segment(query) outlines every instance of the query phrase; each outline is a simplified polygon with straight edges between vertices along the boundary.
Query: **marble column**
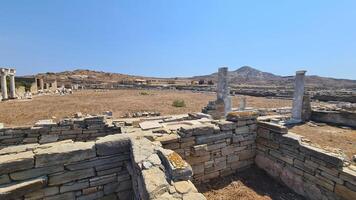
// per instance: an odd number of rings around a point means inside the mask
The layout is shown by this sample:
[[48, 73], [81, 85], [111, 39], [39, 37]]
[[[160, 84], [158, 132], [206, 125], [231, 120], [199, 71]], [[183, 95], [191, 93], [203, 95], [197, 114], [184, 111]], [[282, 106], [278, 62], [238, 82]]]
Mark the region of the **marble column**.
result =
[[218, 73], [217, 93], [217, 101], [221, 101], [224, 102], [224, 115], [226, 116], [229, 111], [230, 113], [231, 109], [231, 100], [228, 82], [228, 68], [226, 67], [221, 67], [223, 68], [219, 68]]
[[241, 97], [240, 99], [239, 110], [245, 110], [246, 106], [246, 97]]
[[292, 110], [292, 120], [297, 122], [301, 122], [302, 120], [302, 113], [303, 101], [305, 82], [305, 75], [306, 71], [297, 71], [296, 73], [294, 87], [293, 103]]
[[16, 98], [15, 79], [15, 75], [13, 74], [8, 76], [10, 76], [10, 98], [12, 99]]
[[40, 90], [42, 90], [43, 92], [44, 88], [44, 81], [41, 77], [41, 79], [39, 79], [40, 85]]
[[1, 83], [2, 99], [4, 100], [8, 99], [7, 89], [6, 76], [4, 73], [2, 74], [0, 74]]

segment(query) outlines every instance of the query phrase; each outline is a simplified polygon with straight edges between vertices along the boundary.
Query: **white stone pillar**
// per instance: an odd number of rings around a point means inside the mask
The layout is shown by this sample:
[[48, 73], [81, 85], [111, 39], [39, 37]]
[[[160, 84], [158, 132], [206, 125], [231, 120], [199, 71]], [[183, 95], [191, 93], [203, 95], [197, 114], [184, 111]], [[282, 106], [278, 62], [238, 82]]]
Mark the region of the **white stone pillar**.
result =
[[240, 99], [239, 106], [239, 110], [245, 110], [246, 106], [246, 97], [241, 97]]
[[12, 74], [8, 76], [10, 76], [10, 98], [12, 99], [16, 98], [15, 80], [15, 76], [16, 75]]
[[296, 122], [301, 122], [302, 120], [302, 111], [303, 101], [305, 82], [305, 75], [306, 71], [297, 71], [296, 74], [295, 78], [294, 91], [293, 101], [292, 112], [292, 120]]
[[41, 78], [39, 79], [40, 83], [40, 90], [42, 90], [43, 92], [44, 88], [44, 80]]
[[224, 115], [226, 116], [228, 112], [231, 112], [231, 100], [228, 82], [228, 68], [226, 67], [222, 67], [218, 69], [218, 74], [217, 93], [217, 101], [223, 101], [224, 103]]
[[1, 82], [1, 86], [2, 96], [2, 100], [4, 100], [8, 99], [7, 89], [6, 76], [5, 74], [1, 74], [1, 78], [0, 76]]

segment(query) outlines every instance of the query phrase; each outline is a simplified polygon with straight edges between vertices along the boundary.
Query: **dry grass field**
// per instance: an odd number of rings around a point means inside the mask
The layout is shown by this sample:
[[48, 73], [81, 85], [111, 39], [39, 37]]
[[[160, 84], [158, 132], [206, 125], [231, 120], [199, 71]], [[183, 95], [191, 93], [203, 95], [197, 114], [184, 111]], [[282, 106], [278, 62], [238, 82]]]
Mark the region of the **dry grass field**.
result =
[[[200, 112], [203, 107], [207, 104], [209, 100], [214, 100], [217, 96], [213, 93], [195, 93], [188, 91], [165, 91], [151, 90], [147, 91], [139, 90], [123, 90], [101, 91], [88, 90], [77, 92], [71, 95], [61, 96], [50, 95], [34, 97], [32, 100], [25, 100], [0, 102], [0, 122], [5, 123], [5, 126], [15, 126], [32, 125], [37, 121], [41, 119], [49, 119], [54, 118], [58, 120], [67, 116], [71, 116], [77, 112], [81, 112], [84, 114], [99, 114], [108, 110], [112, 111], [115, 118], [120, 117], [128, 112], [147, 111], [159, 111], [162, 115], [177, 114], [181, 114], [191, 112]], [[342, 149], [349, 157], [356, 154], [356, 130], [343, 129], [326, 125], [325, 126], [311, 127], [305, 124], [299, 126], [295, 126], [291, 130], [296, 133], [304, 136], [313, 142], [322, 146]], [[291, 100], [271, 99], [260, 97], [253, 97], [247, 96], [247, 107], [266, 108], [291, 106]], [[184, 100], [186, 107], [176, 107], [172, 106], [173, 100]], [[233, 96], [233, 107], [238, 107], [238, 98]]]
[[[209, 100], [214, 100], [217, 96], [213, 93], [195, 93], [187, 91], [167, 91], [149, 90], [145, 91], [141, 90], [122, 90], [100, 91], [88, 90], [77, 92], [71, 95], [60, 96], [56, 95], [37, 96], [30, 100], [0, 102], [0, 122], [5, 123], [6, 126], [32, 125], [37, 121], [41, 119], [50, 119], [53, 117], [60, 119], [64, 117], [71, 116], [77, 112], [81, 112], [84, 114], [99, 114], [109, 110], [113, 112], [114, 117], [120, 117], [128, 112], [147, 111], [159, 111], [162, 115], [181, 114], [191, 112], [201, 112], [201, 109], [207, 104]], [[247, 106], [258, 107], [275, 107], [290, 106], [291, 102], [287, 100], [269, 99], [258, 97], [247, 97]], [[184, 100], [186, 107], [176, 107], [172, 106], [173, 100]], [[233, 106], [238, 107], [238, 98], [233, 96]]]

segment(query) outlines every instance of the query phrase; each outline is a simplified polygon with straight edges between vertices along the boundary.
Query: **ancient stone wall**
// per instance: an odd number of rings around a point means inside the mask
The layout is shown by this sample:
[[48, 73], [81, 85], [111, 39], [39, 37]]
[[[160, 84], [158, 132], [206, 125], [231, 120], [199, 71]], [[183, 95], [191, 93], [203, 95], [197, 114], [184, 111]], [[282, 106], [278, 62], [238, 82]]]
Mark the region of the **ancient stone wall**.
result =
[[335, 124], [337, 125], [348, 126], [356, 128], [356, 112], [338, 111], [331, 111], [317, 110], [313, 110], [311, 114], [311, 119], [315, 121], [320, 122]]
[[205, 124], [195, 124], [197, 125], [183, 127], [179, 129], [178, 134], [172, 134], [158, 138], [164, 148], [173, 150], [179, 154], [182, 158], [192, 166], [193, 172], [193, 179], [194, 183], [199, 183], [206, 182], [213, 178], [226, 176], [242, 169], [248, 168], [253, 164], [256, 151], [255, 139], [256, 137], [256, 115], [239, 116], [228, 116], [228, 121], [226, 120], [210, 121]]
[[257, 153], [255, 161], [257, 165], [273, 177], [286, 185], [297, 193], [310, 199], [320, 200], [321, 199], [347, 199], [349, 200], [356, 199], [356, 167], [351, 165], [339, 154], [328, 152], [322, 149], [312, 146], [308, 143], [303, 141], [301, 136], [288, 132], [286, 127], [281, 126], [267, 122], [259, 122], [257, 132]]
[[0, 199], [71, 199], [98, 199], [104, 197], [118, 197], [121, 199], [128, 199], [132, 194], [132, 188], [131, 179], [125, 166], [130, 159], [128, 142], [122, 144], [116, 148], [116, 151], [108, 151], [107, 145], [105, 141], [99, 140], [96, 142], [75, 142], [68, 140], [60, 142], [40, 145], [36, 144], [22, 145], [4, 148], [0, 152]]
[[120, 133], [120, 128], [115, 126], [107, 121], [105, 116], [91, 116], [93, 117], [77, 118], [73, 118], [61, 120], [58, 124], [50, 121], [41, 121], [34, 126], [30, 127], [0, 128], [0, 149], [8, 146], [22, 144], [38, 143], [42, 144], [52, 142], [60, 141], [68, 139], [71, 139], [75, 141], [87, 141], [94, 140], [98, 137], [116, 133]]
[[47, 144], [30, 144], [7, 147], [0, 150], [0, 199], [52, 199], [79, 200], [98, 199], [102, 200], [148, 199], [190, 199], [205, 200], [204, 196], [200, 194], [190, 180], [192, 174], [191, 167], [178, 156], [171, 157], [176, 153], [172, 151], [163, 149], [158, 143], [151, 142], [141, 134], [118, 134], [106, 136], [90, 142], [75, 142], [68, 140]]

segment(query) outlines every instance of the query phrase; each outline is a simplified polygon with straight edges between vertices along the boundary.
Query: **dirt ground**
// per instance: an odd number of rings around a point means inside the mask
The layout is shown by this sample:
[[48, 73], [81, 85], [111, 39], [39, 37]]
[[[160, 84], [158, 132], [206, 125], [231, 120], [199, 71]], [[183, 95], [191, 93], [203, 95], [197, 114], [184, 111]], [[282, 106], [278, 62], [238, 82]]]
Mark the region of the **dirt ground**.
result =
[[[77, 112], [81, 112], [84, 114], [99, 114], [109, 110], [113, 112], [114, 117], [120, 117], [128, 112], [147, 111], [159, 111], [162, 115], [177, 114], [181, 114], [191, 112], [201, 112], [202, 107], [206, 106], [209, 100], [214, 100], [217, 96], [213, 93], [195, 93], [188, 91], [162, 91], [154, 90], [144, 91], [149, 95], [142, 95], [143, 90], [122, 90], [100, 91], [88, 90], [77, 92], [71, 95], [59, 96], [57, 95], [37, 96], [30, 100], [24, 100], [0, 102], [0, 122], [5, 124], [5, 126], [10, 126], [31, 125], [41, 119], [50, 119], [53, 117], [60, 119], [69, 116], [71, 116]], [[287, 100], [273, 99], [268, 99], [261, 97], [247, 97], [247, 106], [258, 107], [277, 107], [290, 106], [291, 102]], [[172, 106], [173, 100], [181, 99], [185, 101], [186, 107], [177, 108]], [[238, 108], [238, 98], [233, 96], [233, 106]]]
[[351, 159], [353, 155], [356, 155], [356, 130], [341, 128], [324, 124], [321, 124], [316, 126], [312, 126], [308, 123], [304, 124], [295, 126], [289, 130], [294, 133], [301, 135], [308, 139], [313, 143], [319, 145], [324, 148], [334, 151], [338, 151], [338, 149], [342, 150], [346, 154], [349, 159]]
[[209, 200], [303, 200], [304, 198], [290, 190], [290, 189], [280, 184], [267, 175], [264, 171], [255, 167], [237, 173], [230, 176], [216, 179], [212, 180], [208, 183], [197, 186], [198, 190], [203, 193], [205, 197]]
[[[207, 104], [209, 100], [214, 100], [217, 96], [213, 93], [196, 93], [189, 91], [147, 90], [149, 91], [137, 90], [122, 90], [100, 91], [89, 90], [77, 92], [71, 95], [61, 96], [56, 95], [40, 96], [35, 97], [31, 100], [23, 100], [0, 102], [0, 122], [5, 124], [5, 126], [15, 126], [32, 125], [37, 121], [41, 119], [49, 119], [54, 118], [58, 120], [65, 117], [71, 116], [77, 112], [81, 112], [84, 114], [99, 114], [105, 111], [112, 111], [115, 118], [120, 117], [129, 112], [146, 111], [159, 111], [162, 115], [177, 114], [181, 114], [191, 112], [200, 112], [203, 107]], [[343, 129], [327, 125], [323, 126], [314, 127], [304, 124], [292, 128], [291, 131], [304, 136], [309, 139], [314, 143], [324, 147], [339, 148], [343, 150], [350, 158], [356, 154], [356, 130]], [[274, 99], [246, 96], [247, 107], [266, 108], [271, 108], [291, 106], [291, 100]], [[178, 108], [172, 106], [173, 100], [184, 100], [187, 106]], [[238, 97], [233, 97], [233, 107], [238, 107], [239, 102]], [[146, 95], [142, 95], [143, 91]]]

